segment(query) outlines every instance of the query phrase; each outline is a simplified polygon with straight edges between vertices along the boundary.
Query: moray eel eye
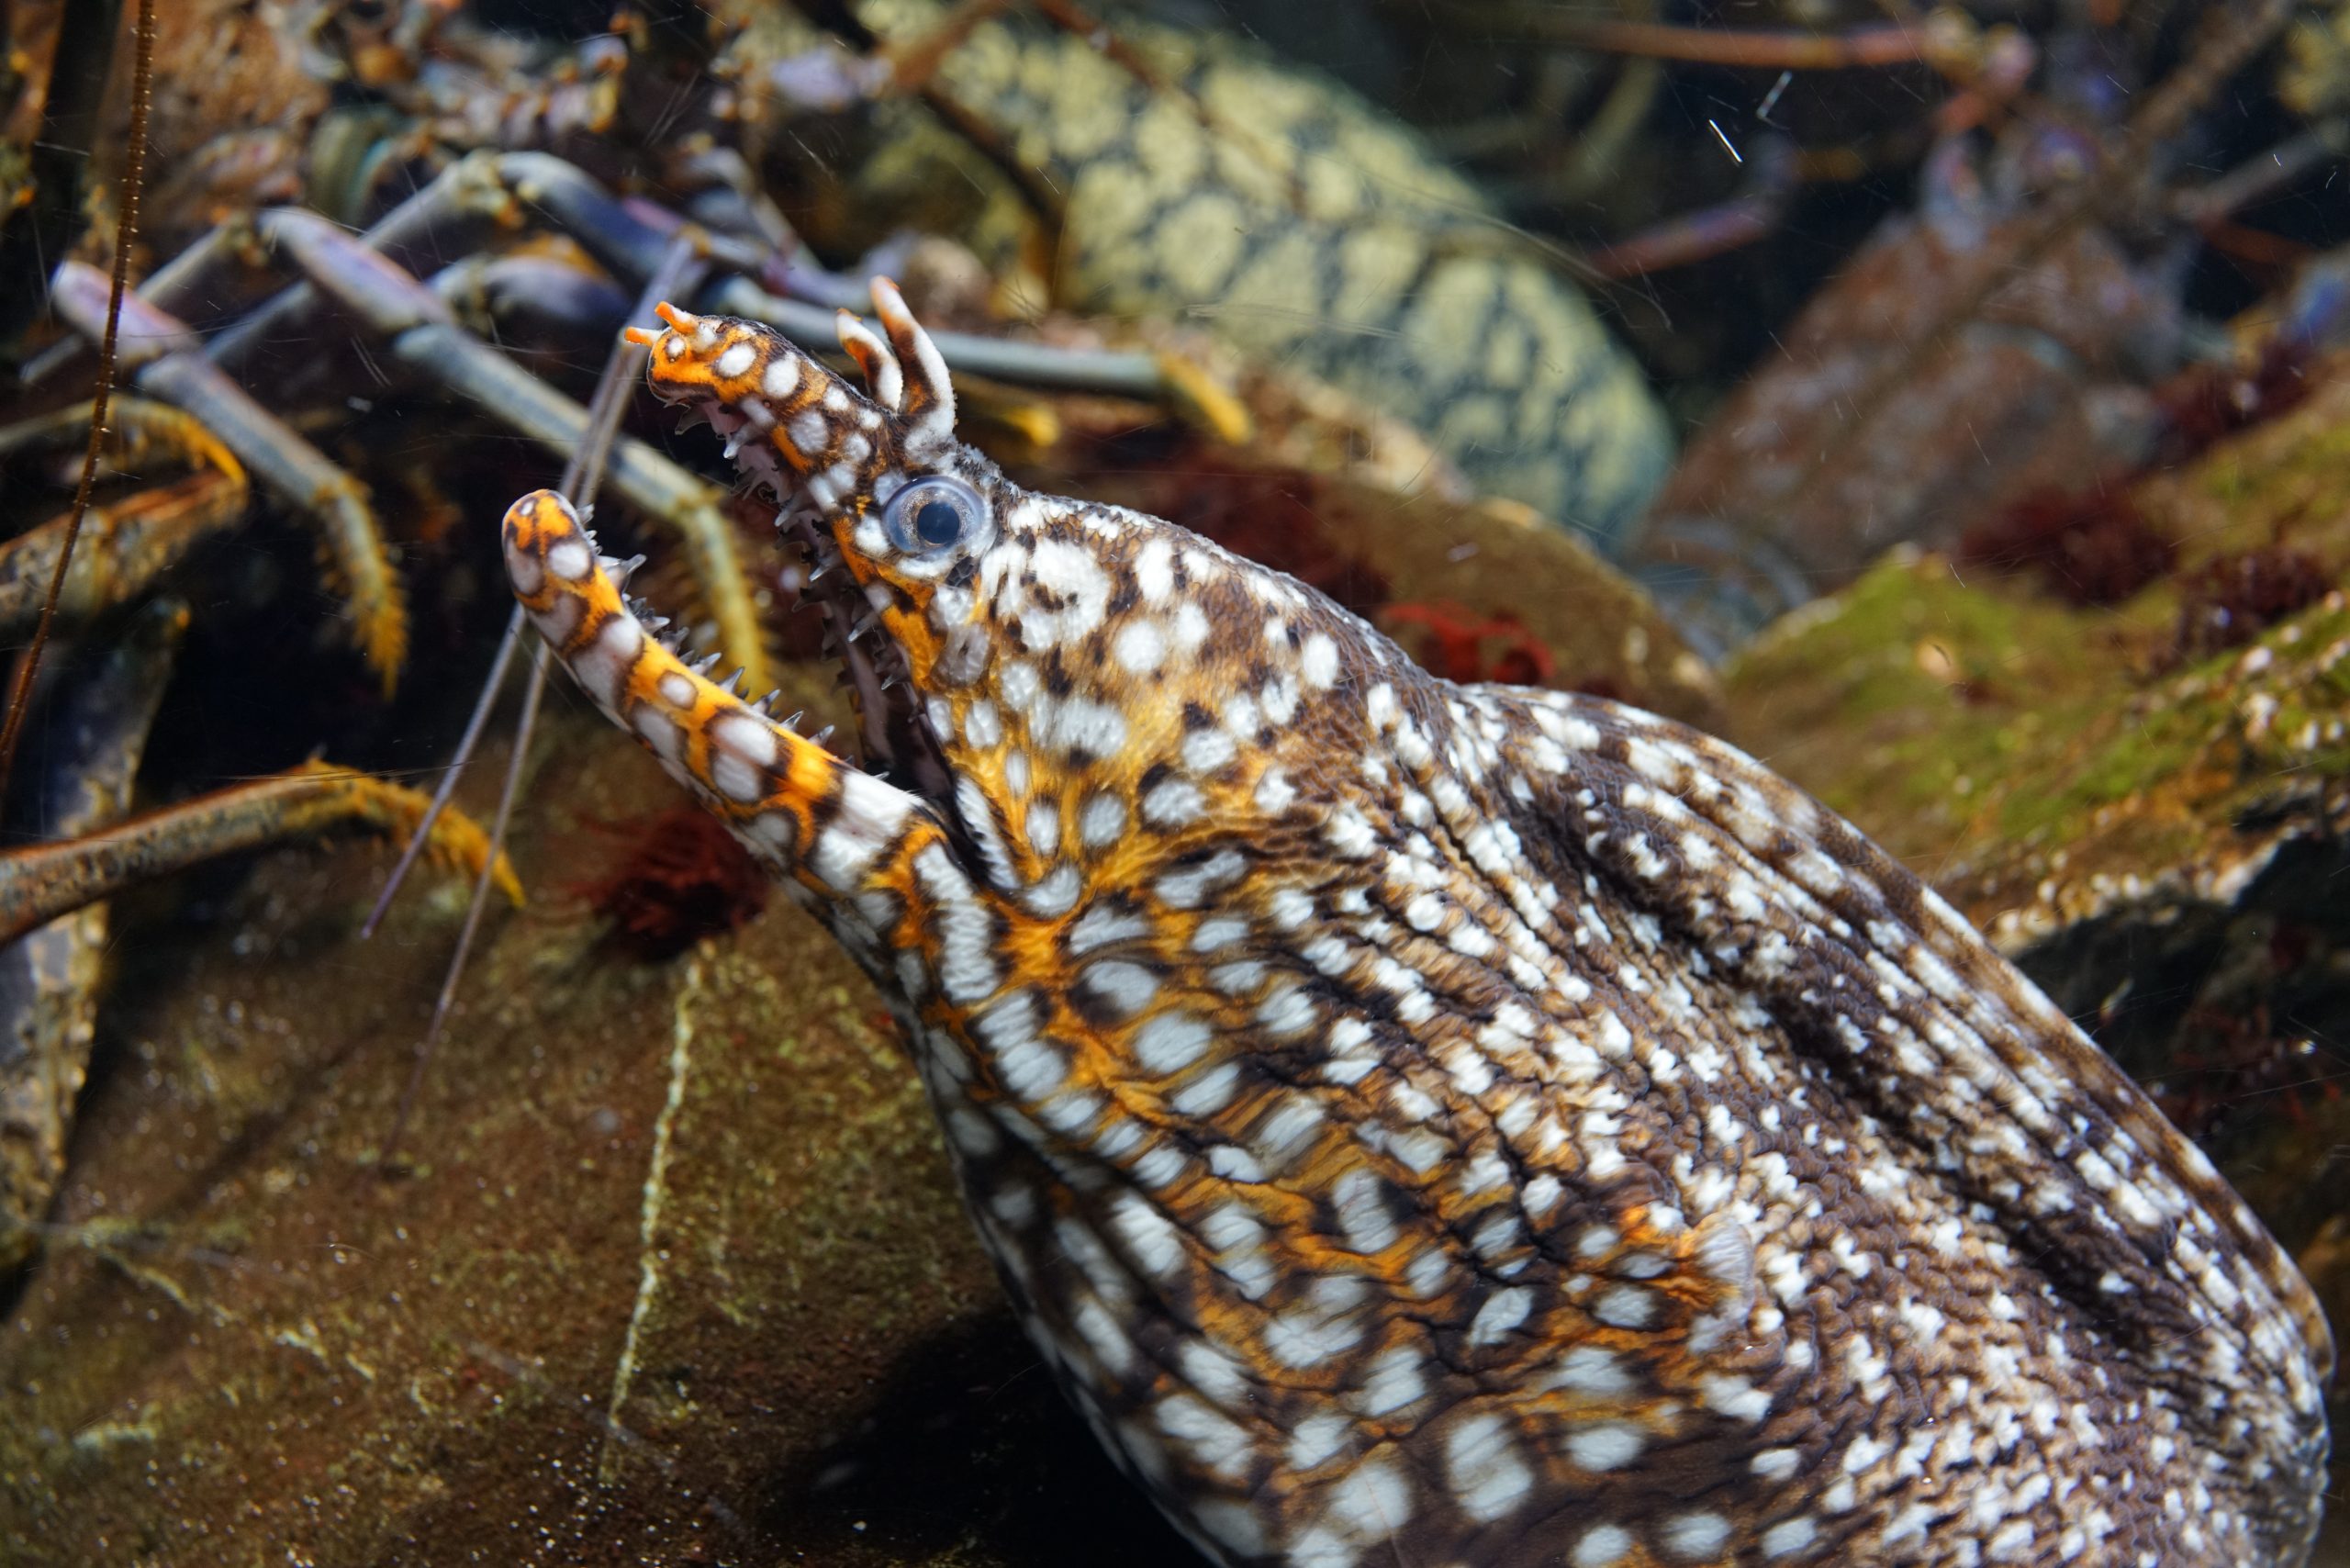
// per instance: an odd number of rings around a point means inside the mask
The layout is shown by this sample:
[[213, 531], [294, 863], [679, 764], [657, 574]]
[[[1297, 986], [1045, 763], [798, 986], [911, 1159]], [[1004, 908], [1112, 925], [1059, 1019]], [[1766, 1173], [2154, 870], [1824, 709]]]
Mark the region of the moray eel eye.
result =
[[924, 478], [907, 485], [890, 499], [882, 511], [882, 521], [891, 544], [904, 554], [929, 556], [957, 546], [968, 546], [979, 543], [990, 521], [988, 504], [971, 487], [956, 478], [942, 476]]

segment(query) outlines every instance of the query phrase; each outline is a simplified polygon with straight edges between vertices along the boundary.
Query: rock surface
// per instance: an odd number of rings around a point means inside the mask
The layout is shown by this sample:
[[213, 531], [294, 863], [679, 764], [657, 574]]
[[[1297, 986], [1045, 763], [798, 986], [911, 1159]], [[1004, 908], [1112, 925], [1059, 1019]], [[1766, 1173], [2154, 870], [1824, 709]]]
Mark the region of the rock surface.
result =
[[574, 883], [611, 848], [593, 829], [671, 803], [654, 766], [564, 700], [515, 849], [536, 903], [495, 925], [452, 1029], [426, 1072], [397, 1178], [375, 1170], [458, 920], [453, 892], [417, 898], [373, 945], [354, 938], [384, 860], [364, 848], [268, 857], [204, 930], [132, 946], [102, 1024], [101, 1064], [45, 1258], [22, 1283], [0, 1341], [0, 1558], [21, 1564], [505, 1562], [1002, 1563], [1066, 1561], [1074, 1542], [1113, 1538], [1137, 1564], [1191, 1562], [1054, 1395], [967, 1227], [917, 1084], [867, 985], [823, 932], [787, 902], [662, 966], [615, 955]]

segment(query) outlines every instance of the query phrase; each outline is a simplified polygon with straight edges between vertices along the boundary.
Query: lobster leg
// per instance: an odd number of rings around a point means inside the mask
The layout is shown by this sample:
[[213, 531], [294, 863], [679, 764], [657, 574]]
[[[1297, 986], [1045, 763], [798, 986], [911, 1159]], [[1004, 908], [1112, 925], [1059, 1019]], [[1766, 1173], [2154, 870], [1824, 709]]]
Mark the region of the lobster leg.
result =
[[[359, 245], [333, 225], [305, 211], [277, 208], [259, 218], [260, 233], [330, 297], [387, 336], [392, 355], [553, 452], [569, 454], [588, 430], [588, 412], [458, 326], [447, 306], [432, 292], [384, 257]], [[745, 572], [717, 490], [640, 441], [625, 438], [615, 442], [607, 476], [618, 495], [673, 530], [682, 543], [723, 644], [758, 685], [770, 684], [767, 656]]]
[[[195, 334], [184, 323], [134, 296], [125, 296], [119, 342], [130, 383], [143, 393], [196, 414], [263, 483], [320, 524], [326, 554], [341, 581], [352, 612], [354, 639], [388, 694], [394, 686], [408, 644], [404, 594], [365, 491], [360, 483], [285, 424], [203, 355]], [[77, 331], [94, 341], [104, 335], [110, 287], [106, 276], [84, 263], [69, 261], [59, 268], [52, 286], [56, 308]]]
[[[138, 398], [117, 399], [109, 415], [111, 462], [126, 471], [165, 457], [189, 463], [196, 471], [165, 484], [89, 510], [60, 600], [60, 612], [70, 626], [137, 599], [205, 539], [235, 524], [245, 513], [250, 491], [243, 466], [197, 420], [179, 409]], [[0, 637], [28, 633], [39, 618], [69, 522], [61, 515], [0, 545]], [[84, 442], [92, 412], [86, 403], [0, 431], [0, 456]]]
[[[24, 1260], [36, 1245], [30, 1225], [42, 1214], [62, 1174], [74, 1103], [86, 1073], [109, 925], [107, 908], [89, 902], [58, 915], [0, 948], [0, 1274]], [[161, 600], [135, 618], [123, 637], [85, 669], [71, 670], [46, 732], [54, 739], [34, 787], [34, 826], [45, 834], [77, 835], [101, 830], [127, 811], [132, 784], [188, 616], [185, 605]]]
[[[355, 828], [403, 836], [422, 818], [427, 797], [362, 772], [313, 761], [275, 775], [223, 789], [136, 817], [99, 834], [0, 854], [0, 941], [9, 940], [58, 913], [217, 857], [325, 831]], [[487, 842], [477, 823], [446, 810], [434, 824], [430, 854], [447, 863], [477, 872], [487, 856]], [[494, 878], [511, 902], [521, 902], [520, 883], [501, 858]]]

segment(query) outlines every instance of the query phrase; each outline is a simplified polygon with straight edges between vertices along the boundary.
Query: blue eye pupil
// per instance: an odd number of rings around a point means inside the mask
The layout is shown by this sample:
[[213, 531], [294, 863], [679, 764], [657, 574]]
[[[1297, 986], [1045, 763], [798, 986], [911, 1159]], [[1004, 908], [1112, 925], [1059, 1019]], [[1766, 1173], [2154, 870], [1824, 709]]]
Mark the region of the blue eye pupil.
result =
[[963, 521], [960, 510], [951, 502], [942, 499], [933, 499], [921, 505], [914, 517], [914, 532], [923, 544], [934, 546], [944, 546], [955, 543], [962, 532]]

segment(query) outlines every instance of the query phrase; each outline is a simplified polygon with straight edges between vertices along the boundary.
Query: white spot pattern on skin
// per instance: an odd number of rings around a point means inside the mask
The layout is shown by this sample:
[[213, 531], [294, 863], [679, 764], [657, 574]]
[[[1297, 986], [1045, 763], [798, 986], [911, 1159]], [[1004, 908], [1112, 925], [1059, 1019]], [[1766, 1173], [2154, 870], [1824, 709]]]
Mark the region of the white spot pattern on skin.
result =
[[1163, 1077], [1181, 1071], [1201, 1058], [1213, 1040], [1212, 1032], [1203, 1021], [1178, 1011], [1154, 1014], [1136, 1030], [1132, 1043], [1136, 1061], [1146, 1071]]
[[1126, 739], [1126, 722], [1122, 712], [1113, 707], [1080, 699], [1070, 699], [1051, 708], [1046, 721], [1033, 732], [1040, 743], [1062, 754], [1104, 758], [1115, 756]]
[[1113, 1230], [1145, 1274], [1156, 1278], [1168, 1278], [1185, 1261], [1182, 1230], [1138, 1192], [1121, 1193], [1113, 1202]]
[[1050, 857], [1058, 851], [1059, 841], [1059, 815], [1057, 806], [1047, 800], [1031, 802], [1026, 817], [1025, 831], [1032, 847], [1038, 856]]
[[1534, 1478], [1501, 1416], [1480, 1413], [1454, 1421], [1447, 1437], [1445, 1450], [1447, 1473], [1461, 1513], [1479, 1523], [1492, 1523], [1513, 1510], [1530, 1492]]
[[1081, 881], [1075, 868], [1064, 862], [1056, 866], [1023, 893], [1023, 901], [1033, 913], [1048, 918], [1056, 917], [1066, 913], [1074, 906], [1081, 890]]
[[1319, 1468], [1347, 1447], [1355, 1423], [1348, 1415], [1334, 1410], [1312, 1414], [1300, 1422], [1291, 1439], [1287, 1456], [1292, 1465], [1302, 1472]]
[[1167, 540], [1153, 539], [1146, 542], [1135, 561], [1135, 580], [1145, 600], [1155, 605], [1164, 603], [1173, 591], [1173, 547]]
[[1160, 1401], [1157, 1408], [1158, 1424], [1169, 1439], [1186, 1448], [1208, 1472], [1228, 1482], [1237, 1482], [1246, 1472], [1256, 1451], [1246, 1430], [1192, 1394], [1180, 1394]]
[[1071, 955], [1081, 956], [1102, 947], [1147, 936], [1152, 929], [1149, 922], [1139, 913], [1105, 903], [1090, 909], [1069, 927], [1066, 941]]
[[1268, 767], [1260, 778], [1253, 798], [1259, 811], [1269, 817], [1277, 817], [1284, 813], [1298, 797], [1298, 792], [1289, 782], [1285, 771], [1278, 767]]
[[1332, 1538], [1356, 1547], [1379, 1547], [1391, 1541], [1414, 1518], [1415, 1509], [1411, 1484], [1390, 1455], [1381, 1454], [1365, 1459], [1328, 1489], [1322, 1523]]
[[1517, 1287], [1498, 1292], [1487, 1299], [1472, 1323], [1467, 1337], [1470, 1346], [1480, 1347], [1497, 1343], [1516, 1330], [1526, 1320], [1533, 1306], [1534, 1294], [1530, 1288]]
[[647, 705], [638, 708], [633, 719], [633, 727], [643, 741], [666, 762], [676, 764], [682, 756], [682, 733], [677, 723], [658, 709]]
[[545, 560], [546, 569], [556, 577], [571, 582], [586, 579], [593, 566], [593, 553], [583, 541], [566, 539], [546, 551]]
[[1237, 1088], [1238, 1070], [1235, 1063], [1225, 1062], [1212, 1067], [1204, 1073], [1190, 1081], [1169, 1097], [1169, 1104], [1183, 1115], [1197, 1117], [1211, 1116], [1230, 1103]]
[[[615, 618], [608, 622], [587, 649], [572, 656], [572, 668], [582, 685], [608, 712], [616, 712], [620, 705], [620, 695], [629, 672], [645, 641], [641, 629], [632, 618]], [[735, 799], [757, 799], [755, 795]]]
[[1649, 1327], [1654, 1320], [1657, 1309], [1654, 1293], [1636, 1286], [1623, 1285], [1610, 1290], [1601, 1296], [1592, 1308], [1593, 1316], [1602, 1322], [1616, 1327], [1633, 1329]]
[[912, 806], [912, 799], [891, 787], [861, 774], [846, 773], [841, 779], [839, 813], [818, 832], [811, 856], [811, 868], [830, 886], [844, 891], [852, 890], [883, 850], [895, 841]]
[[1577, 1540], [1569, 1560], [1572, 1568], [1610, 1568], [1628, 1555], [1632, 1545], [1631, 1534], [1621, 1527], [1604, 1523], [1586, 1531]]
[[1126, 807], [1116, 796], [1103, 794], [1091, 798], [1080, 812], [1079, 823], [1080, 840], [1086, 848], [1098, 850], [1106, 848], [1119, 842], [1125, 832], [1126, 823]]
[[1130, 673], [1140, 675], [1154, 672], [1164, 663], [1168, 650], [1165, 634], [1156, 623], [1148, 621], [1131, 622], [1119, 630], [1113, 644], [1113, 653], [1120, 665]]
[[1354, 1401], [1355, 1407], [1367, 1417], [1388, 1417], [1423, 1399], [1428, 1392], [1423, 1356], [1408, 1345], [1395, 1347], [1381, 1354], [1371, 1362], [1367, 1379]]
[[1201, 921], [1195, 929], [1191, 944], [1193, 953], [1213, 954], [1246, 940], [1249, 934], [1249, 925], [1245, 920], [1232, 916], [1211, 916]]
[[1260, 1004], [1257, 1012], [1258, 1022], [1273, 1036], [1280, 1038], [1301, 1035], [1315, 1025], [1318, 1014], [1313, 1000], [1302, 987], [1292, 985], [1276, 991]]
[[1164, 781], [1144, 797], [1142, 807], [1143, 820], [1151, 826], [1163, 829], [1178, 828], [1197, 821], [1205, 813], [1206, 801], [1199, 789], [1188, 780], [1176, 778]]
[[1618, 1469], [1636, 1461], [1646, 1445], [1639, 1428], [1621, 1423], [1602, 1423], [1571, 1429], [1566, 1438], [1566, 1450], [1572, 1461], [1585, 1470], [1605, 1472]]
[[1308, 635], [1301, 649], [1300, 671], [1302, 678], [1309, 689], [1319, 691], [1328, 689], [1336, 681], [1338, 665], [1336, 644], [1326, 634], [1317, 632]]
[[1178, 1372], [1191, 1386], [1215, 1404], [1227, 1409], [1241, 1406], [1250, 1395], [1250, 1381], [1242, 1363], [1204, 1339], [1195, 1339], [1186, 1343], [1179, 1352]]
[[1401, 1232], [1381, 1198], [1379, 1179], [1369, 1170], [1357, 1167], [1339, 1178], [1334, 1187], [1335, 1210], [1351, 1249], [1367, 1256], [1382, 1252], [1399, 1238]]
[[1209, 775], [1231, 761], [1237, 754], [1237, 746], [1229, 733], [1220, 728], [1210, 727], [1193, 731], [1186, 735], [1182, 745], [1183, 766], [1195, 774]]
[[1158, 990], [1158, 980], [1148, 969], [1125, 960], [1107, 959], [1097, 960], [1086, 968], [1080, 983], [1108, 1004], [1121, 1016], [1132, 1016], [1147, 1007]]
[[1660, 1532], [1661, 1544], [1668, 1554], [1685, 1561], [1697, 1561], [1712, 1557], [1720, 1551], [1729, 1539], [1730, 1524], [1722, 1515], [1710, 1512], [1692, 1512], [1668, 1519]]

